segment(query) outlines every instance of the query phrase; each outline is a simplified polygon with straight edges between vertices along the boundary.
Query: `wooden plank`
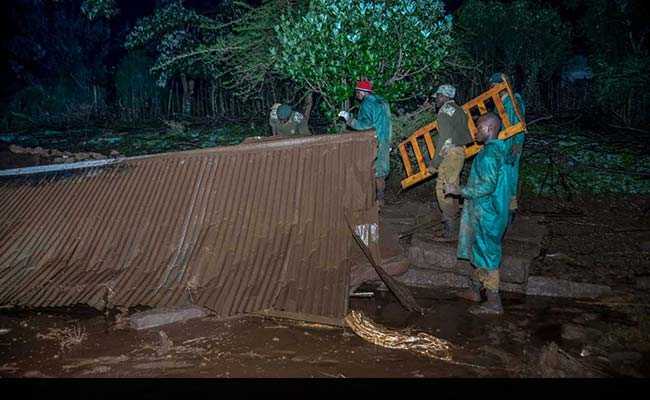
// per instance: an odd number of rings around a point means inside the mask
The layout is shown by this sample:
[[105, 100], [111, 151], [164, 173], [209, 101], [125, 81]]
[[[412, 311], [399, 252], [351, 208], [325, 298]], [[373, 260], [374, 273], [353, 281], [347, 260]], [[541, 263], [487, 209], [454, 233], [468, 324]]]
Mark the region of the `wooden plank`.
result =
[[430, 134], [426, 135], [424, 135], [425, 142], [426, 144], [430, 159], [432, 160], [435, 156], [435, 146], [434, 146], [432, 138]]
[[300, 321], [306, 321], [335, 326], [342, 327], [346, 326], [345, 320], [343, 319], [327, 317], [318, 315], [289, 312], [287, 311], [282, 311], [271, 309], [267, 309], [256, 312], [250, 314], [255, 315], [266, 317], [282, 318]]
[[418, 172], [421, 172], [426, 170], [427, 169], [424, 162], [423, 156], [421, 150], [417, 141], [417, 137], [413, 137], [411, 141], [416, 159], [418, 167]]
[[407, 176], [411, 176], [413, 173], [412, 166], [406, 148], [406, 144], [404, 143], [400, 143], [398, 147], [399, 149], [405, 170]]

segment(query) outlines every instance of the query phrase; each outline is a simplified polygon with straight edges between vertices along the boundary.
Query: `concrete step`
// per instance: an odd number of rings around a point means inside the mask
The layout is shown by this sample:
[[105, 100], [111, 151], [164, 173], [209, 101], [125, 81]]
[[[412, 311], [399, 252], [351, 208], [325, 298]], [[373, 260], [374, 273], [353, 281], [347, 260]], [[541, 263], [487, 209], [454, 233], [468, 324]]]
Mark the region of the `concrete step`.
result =
[[[423, 269], [430, 269], [465, 275], [469, 275], [471, 268], [468, 262], [457, 258], [457, 242], [445, 242], [425, 241], [419, 238], [414, 238], [408, 251], [408, 259], [413, 265]], [[525, 256], [514, 255], [504, 251], [500, 271], [502, 281], [520, 284], [525, 283], [527, 279], [531, 262], [533, 257], [524, 255]]]

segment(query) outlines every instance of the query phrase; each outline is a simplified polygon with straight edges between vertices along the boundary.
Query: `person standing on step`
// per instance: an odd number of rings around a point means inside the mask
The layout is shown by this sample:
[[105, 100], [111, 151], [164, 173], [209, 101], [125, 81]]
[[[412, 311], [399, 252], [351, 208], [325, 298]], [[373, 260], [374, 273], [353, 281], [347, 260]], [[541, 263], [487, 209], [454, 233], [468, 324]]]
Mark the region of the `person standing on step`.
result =
[[471, 307], [469, 311], [476, 314], [501, 314], [503, 310], [499, 293], [499, 270], [502, 254], [502, 239], [508, 223], [510, 196], [510, 189], [508, 165], [508, 143], [497, 138], [500, 128], [500, 120], [494, 113], [487, 113], [478, 119], [477, 141], [484, 143], [484, 147], [476, 156], [472, 165], [467, 185], [462, 187], [454, 183], [448, 183], [444, 188], [446, 193], [462, 196], [465, 200], [461, 220], [457, 252], [458, 258], [469, 260], [473, 268], [470, 280], [470, 288], [461, 294], [463, 298], [476, 302], [481, 302], [481, 290], [485, 289], [487, 301]]
[[442, 215], [443, 233], [441, 237], [434, 237], [434, 240], [449, 241], [456, 239], [458, 231], [458, 223], [459, 203], [458, 199], [445, 194], [443, 190], [445, 184], [458, 184], [465, 158], [464, 146], [473, 142], [468, 125], [468, 116], [465, 112], [454, 100], [456, 92], [455, 86], [444, 84], [437, 89], [435, 96], [436, 105], [438, 109], [437, 118], [438, 133], [435, 138], [435, 154], [429, 165], [429, 172], [437, 174], [435, 189], [436, 199]]

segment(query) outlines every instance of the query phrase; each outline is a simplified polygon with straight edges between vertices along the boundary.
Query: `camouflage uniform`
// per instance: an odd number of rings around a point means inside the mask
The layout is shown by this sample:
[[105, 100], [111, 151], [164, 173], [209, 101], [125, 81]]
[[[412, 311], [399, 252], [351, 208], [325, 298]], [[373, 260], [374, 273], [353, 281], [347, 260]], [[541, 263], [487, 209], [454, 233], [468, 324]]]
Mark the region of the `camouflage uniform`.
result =
[[285, 136], [300, 135], [311, 135], [307, 121], [302, 114], [296, 111], [293, 111], [286, 122], [283, 122], [278, 118], [277, 111], [281, 104], [275, 104], [271, 110], [269, 120], [273, 135], [281, 135]]
[[435, 190], [436, 197], [442, 214], [443, 221], [453, 222], [458, 219], [458, 200], [452, 197], [445, 197], [443, 190], [445, 184], [459, 184], [459, 177], [465, 161], [464, 146], [473, 142], [467, 123], [467, 113], [451, 99], [441, 107], [437, 115], [438, 133], [435, 138], [436, 154], [430, 165], [438, 168]]

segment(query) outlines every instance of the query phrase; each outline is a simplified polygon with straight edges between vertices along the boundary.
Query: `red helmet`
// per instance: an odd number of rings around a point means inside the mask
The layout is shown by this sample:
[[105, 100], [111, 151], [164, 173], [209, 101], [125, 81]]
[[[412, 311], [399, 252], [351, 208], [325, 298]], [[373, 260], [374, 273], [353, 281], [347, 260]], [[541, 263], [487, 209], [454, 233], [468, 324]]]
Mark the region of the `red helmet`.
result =
[[372, 92], [372, 85], [371, 81], [364, 79], [363, 80], [359, 80], [356, 85], [356, 90], [359, 90], [367, 92]]

